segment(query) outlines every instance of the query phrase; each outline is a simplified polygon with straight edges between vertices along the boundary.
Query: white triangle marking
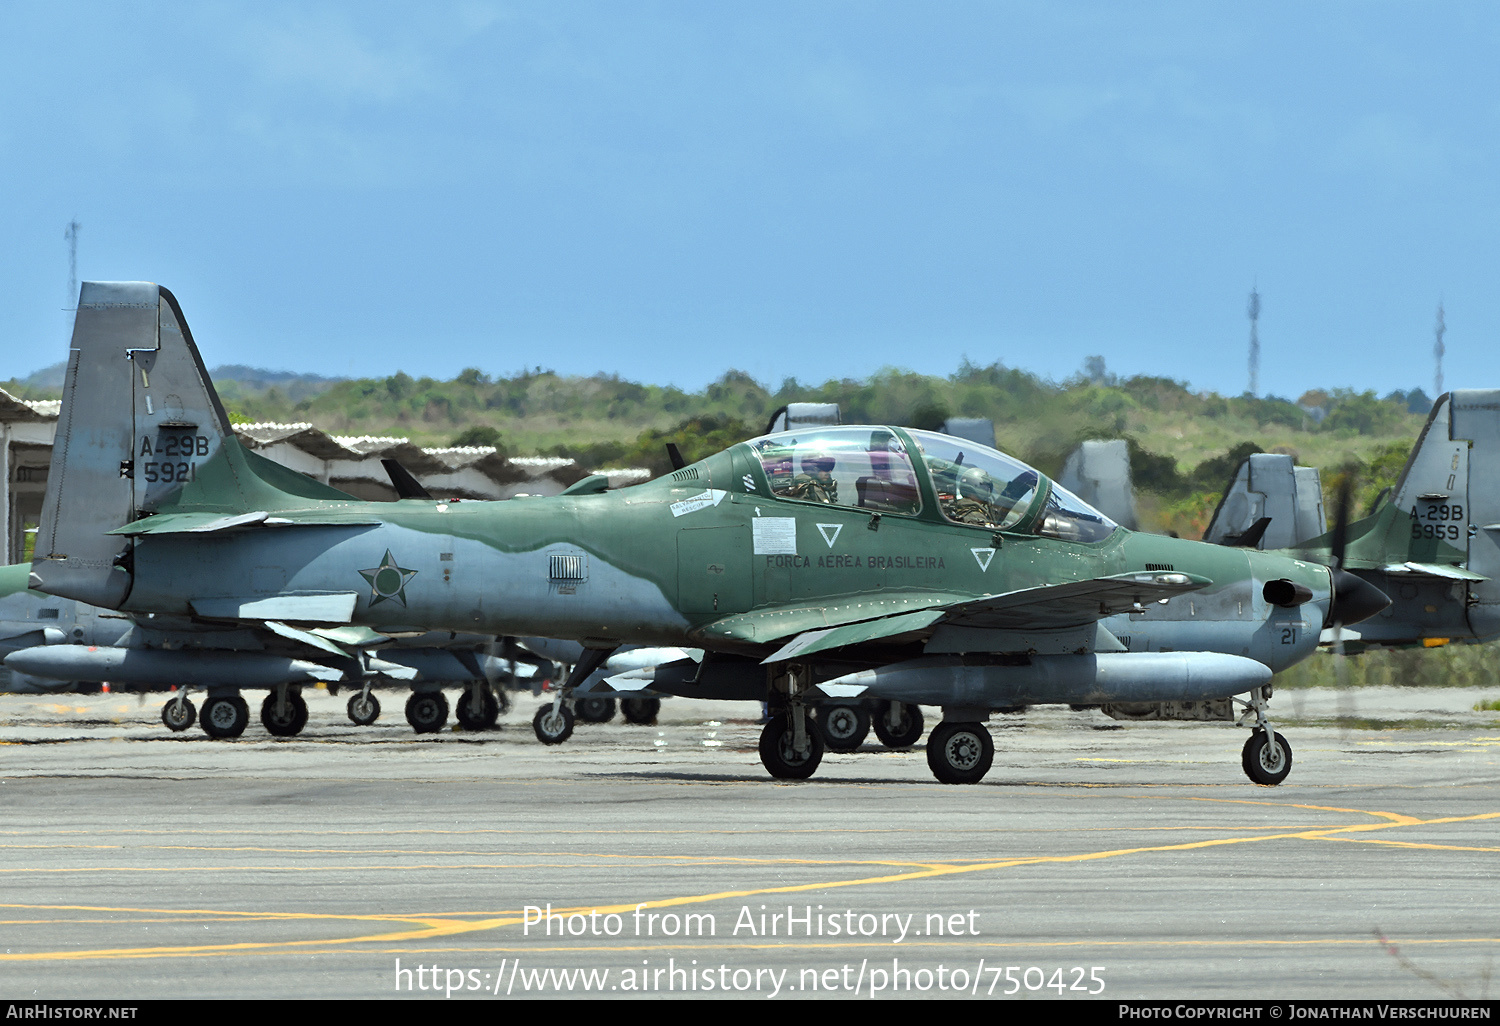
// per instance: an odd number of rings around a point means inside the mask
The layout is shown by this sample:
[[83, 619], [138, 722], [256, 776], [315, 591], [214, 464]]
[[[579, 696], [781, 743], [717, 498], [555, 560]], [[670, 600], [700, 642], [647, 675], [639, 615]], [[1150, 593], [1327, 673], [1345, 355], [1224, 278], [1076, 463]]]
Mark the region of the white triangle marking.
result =
[[[843, 524], [824, 524], [820, 523], [816, 525], [829, 548], [832, 548], [842, 529]], [[832, 532], [830, 535], [830, 528]]]
[[995, 550], [989, 547], [983, 548], [971, 548], [971, 552], [974, 556], [982, 572], [987, 572], [989, 566], [993, 558]]

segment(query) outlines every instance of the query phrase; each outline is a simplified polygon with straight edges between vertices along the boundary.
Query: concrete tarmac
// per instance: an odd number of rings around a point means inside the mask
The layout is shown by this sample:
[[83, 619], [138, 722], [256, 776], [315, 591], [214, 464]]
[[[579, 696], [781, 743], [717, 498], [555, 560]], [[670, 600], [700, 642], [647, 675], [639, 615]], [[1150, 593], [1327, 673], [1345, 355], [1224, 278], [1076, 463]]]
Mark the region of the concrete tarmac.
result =
[[931, 778], [922, 748], [828, 756], [812, 781], [774, 783], [758, 763], [755, 705], [667, 701], [656, 727], [580, 724], [567, 745], [544, 748], [529, 727], [536, 699], [522, 698], [495, 731], [414, 736], [392, 691], [380, 722], [362, 729], [344, 719], [344, 698], [310, 692], [311, 721], [298, 739], [271, 739], [256, 720], [237, 742], [166, 732], [158, 719], [163, 696], [0, 696], [0, 998], [483, 998], [629, 996], [1260, 999], [1492, 998], [1500, 936], [1500, 714], [1473, 709], [1500, 689], [1279, 692], [1272, 704], [1295, 752], [1291, 778], [1276, 789], [1252, 785], [1239, 768], [1245, 729], [1217, 723], [1115, 722], [1096, 712], [1046, 706], [992, 720], [995, 766], [979, 786], [942, 786]]

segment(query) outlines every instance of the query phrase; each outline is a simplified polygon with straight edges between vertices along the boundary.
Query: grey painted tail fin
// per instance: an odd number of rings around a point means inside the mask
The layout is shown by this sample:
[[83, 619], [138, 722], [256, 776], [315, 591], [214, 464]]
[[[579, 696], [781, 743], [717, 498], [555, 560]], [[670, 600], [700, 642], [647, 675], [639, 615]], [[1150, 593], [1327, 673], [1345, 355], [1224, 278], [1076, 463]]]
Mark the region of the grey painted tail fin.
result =
[[306, 505], [308, 498], [349, 498], [243, 449], [235, 437], [175, 298], [164, 288], [145, 282], [83, 282], [63, 390], [63, 399], [33, 563], [32, 584], [39, 590], [117, 609], [129, 595], [131, 538], [107, 533], [145, 515], [169, 508], [236, 513]]
[[1137, 515], [1132, 481], [1128, 443], [1122, 439], [1085, 441], [1067, 458], [1059, 483], [1121, 525], [1130, 530], [1137, 530]]
[[[129, 539], [105, 533], [132, 521], [177, 483], [179, 475], [192, 478], [199, 463], [221, 447], [229, 431], [227, 416], [210, 386], [175, 299], [156, 284], [140, 282], [85, 282], [81, 287], [45, 501], [36, 543], [33, 574], [34, 587], [106, 607], [118, 607], [130, 592]], [[149, 453], [136, 443], [145, 438]]]
[[1327, 526], [1320, 478], [1317, 469], [1295, 466], [1291, 455], [1258, 452], [1242, 462], [1218, 506], [1203, 539], [1217, 544], [1243, 544], [1241, 540], [1262, 518], [1270, 518], [1254, 546], [1264, 550], [1292, 548], [1326, 533]]

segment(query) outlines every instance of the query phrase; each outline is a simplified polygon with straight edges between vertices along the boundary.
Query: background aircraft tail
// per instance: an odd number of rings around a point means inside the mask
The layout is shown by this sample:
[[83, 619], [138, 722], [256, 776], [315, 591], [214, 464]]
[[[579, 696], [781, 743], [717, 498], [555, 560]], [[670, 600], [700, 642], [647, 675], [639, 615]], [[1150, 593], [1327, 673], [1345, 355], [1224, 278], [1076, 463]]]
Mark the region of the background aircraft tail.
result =
[[147, 282], [86, 282], [82, 285], [63, 390], [62, 405], [32, 568], [33, 588], [114, 609], [130, 594], [132, 538], [107, 533], [149, 514], [182, 511], [238, 513], [306, 506], [309, 499], [350, 497], [240, 447], [175, 298], [167, 289]]
[[1252, 547], [1268, 550], [1292, 548], [1326, 533], [1327, 527], [1320, 476], [1315, 468], [1297, 467], [1290, 455], [1256, 452], [1243, 461], [1222, 498], [1202, 539], [1219, 544], [1251, 544], [1246, 537], [1259, 520], [1270, 518]]

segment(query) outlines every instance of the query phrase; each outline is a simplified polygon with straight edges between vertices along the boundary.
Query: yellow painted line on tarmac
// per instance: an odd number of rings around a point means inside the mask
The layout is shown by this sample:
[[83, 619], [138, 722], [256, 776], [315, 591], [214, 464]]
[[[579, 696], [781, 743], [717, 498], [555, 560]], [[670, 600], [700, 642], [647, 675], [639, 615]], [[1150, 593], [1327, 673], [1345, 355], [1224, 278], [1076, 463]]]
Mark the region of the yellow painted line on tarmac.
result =
[[[761, 896], [894, 883], [1033, 865], [1085, 863], [1134, 855], [1196, 850], [1232, 845], [1289, 839], [1312, 840], [1343, 839], [1339, 834], [1385, 830], [1414, 824], [1390, 821], [1314, 828], [1295, 832], [1208, 839], [1169, 845], [1146, 846], [1053, 856], [1030, 856], [964, 865], [940, 865], [913, 871], [855, 879], [729, 890], [635, 903], [553, 909], [554, 914], [624, 914], [645, 909], [661, 909]], [[94, 959], [128, 959], [241, 954], [249, 952], [304, 950], [315, 947], [328, 951], [405, 940], [423, 940], [485, 931], [522, 924], [522, 917], [512, 914], [469, 920], [371, 915], [323, 915], [315, 913], [284, 913], [275, 918], [310, 921], [320, 919], [410, 923], [413, 929], [337, 939], [244, 942], [219, 944], [95, 949], [91, 950], [0, 954], [0, 961], [70, 961]], [[1500, 817], [1500, 812], [1416, 822], [1419, 824], [1481, 821]], [[184, 914], [184, 910], [150, 910], [157, 913]], [[208, 915], [224, 915], [219, 911], [201, 910]], [[34, 906], [8, 905], [13, 908], [38, 908]]]
[[1394, 823], [1413, 825], [1430, 822], [1419, 818], [1400, 813], [1329, 806], [1247, 799], [1234, 799], [1193, 796], [1183, 796], [1174, 800], [1229, 804], [1238, 804], [1345, 813], [1371, 816], [1386, 819]]

